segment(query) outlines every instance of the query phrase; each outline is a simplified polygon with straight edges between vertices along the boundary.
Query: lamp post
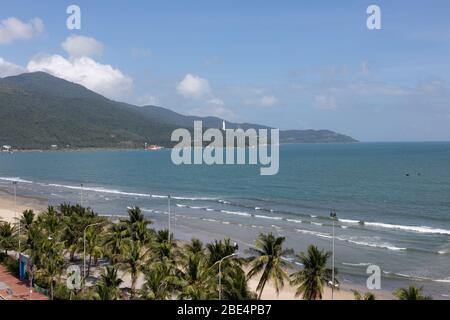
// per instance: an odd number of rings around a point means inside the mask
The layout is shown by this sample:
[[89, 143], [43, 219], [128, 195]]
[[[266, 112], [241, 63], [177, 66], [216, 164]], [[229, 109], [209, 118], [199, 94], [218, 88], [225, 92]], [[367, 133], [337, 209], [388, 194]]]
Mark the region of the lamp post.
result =
[[168, 243], [171, 243], [171, 195], [168, 195]]
[[82, 208], [83, 206], [83, 185], [81, 182], [80, 187], [81, 185], [80, 194], [80, 204]]
[[17, 184], [18, 182], [16, 180], [12, 182], [13, 186], [14, 194], [14, 210], [15, 220], [18, 221], [19, 225], [18, 231], [19, 235], [19, 240], [18, 238], [19, 244], [19, 254], [21, 251], [21, 238], [20, 240], [21, 232], [21, 226], [20, 217], [18, 220], [17, 213]]
[[335, 211], [330, 212], [330, 216], [332, 220], [332, 280], [331, 287], [332, 285], [331, 293], [331, 297], [333, 301], [334, 299], [335, 277], [335, 220], [337, 219], [337, 215]]
[[221, 265], [224, 260], [231, 258], [238, 255], [236, 254], [238, 253], [234, 253], [232, 254], [227, 256], [223, 258], [219, 261], [217, 262], [219, 265], [219, 286], [218, 290], [219, 294], [219, 300], [221, 300], [221, 284], [222, 276]]
[[83, 239], [83, 267], [84, 281], [86, 278], [86, 232], [89, 227], [91, 227], [104, 224], [106, 222], [102, 222], [100, 223], [96, 223], [88, 225], [84, 228]]

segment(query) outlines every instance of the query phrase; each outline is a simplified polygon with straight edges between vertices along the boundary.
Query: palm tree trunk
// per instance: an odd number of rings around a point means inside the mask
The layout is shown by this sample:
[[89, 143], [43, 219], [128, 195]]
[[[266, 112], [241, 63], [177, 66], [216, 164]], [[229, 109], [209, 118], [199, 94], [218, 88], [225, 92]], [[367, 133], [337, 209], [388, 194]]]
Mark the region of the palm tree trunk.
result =
[[132, 277], [131, 294], [131, 299], [133, 299], [135, 295], [135, 290], [137, 279], [136, 273], [135, 275], [133, 272]]
[[70, 252], [70, 262], [73, 262], [75, 257], [75, 249], [72, 249]]
[[266, 283], [267, 279], [265, 279], [262, 284], [260, 292], [258, 296], [258, 300], [261, 300], [261, 297]]

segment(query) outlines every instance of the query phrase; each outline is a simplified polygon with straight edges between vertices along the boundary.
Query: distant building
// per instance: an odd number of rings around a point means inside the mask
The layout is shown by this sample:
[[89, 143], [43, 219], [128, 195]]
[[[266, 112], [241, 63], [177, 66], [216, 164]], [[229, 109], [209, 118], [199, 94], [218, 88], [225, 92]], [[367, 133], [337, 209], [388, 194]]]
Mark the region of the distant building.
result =
[[50, 145], [51, 149], [58, 149], [58, 145], [51, 145], [51, 147]]
[[9, 145], [3, 145], [1, 149], [1, 151], [6, 152], [10, 152], [12, 151], [12, 147]]

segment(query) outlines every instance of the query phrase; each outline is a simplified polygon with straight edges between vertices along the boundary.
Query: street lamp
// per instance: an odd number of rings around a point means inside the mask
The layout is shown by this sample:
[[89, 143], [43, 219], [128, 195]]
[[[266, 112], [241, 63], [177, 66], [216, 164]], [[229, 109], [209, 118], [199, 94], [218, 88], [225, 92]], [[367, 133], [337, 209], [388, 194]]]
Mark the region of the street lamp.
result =
[[20, 217], [18, 220], [17, 213], [17, 184], [18, 182], [16, 180], [12, 182], [14, 191], [14, 210], [15, 220], [18, 221], [19, 225], [19, 231], [18, 229], [19, 235], [19, 240], [18, 238], [19, 244], [19, 254], [21, 251], [21, 241], [20, 236], [21, 238], [21, 226]]
[[331, 293], [332, 291], [331, 297], [332, 295], [332, 300], [334, 300], [335, 277], [335, 222], [337, 218], [337, 215], [335, 211], [330, 212], [330, 216], [332, 220], [332, 280], [331, 287], [332, 285]]
[[80, 187], [81, 185], [80, 194], [80, 204], [82, 208], [83, 206], [83, 185], [81, 182]]
[[101, 225], [105, 223], [106, 222], [99, 222], [101, 223], [96, 223], [88, 225], [84, 228], [83, 239], [83, 269], [84, 279], [86, 279], [86, 232], [89, 227], [91, 227]]
[[236, 254], [238, 253], [234, 253], [232, 254], [227, 256], [221, 259], [221, 260], [217, 262], [215, 262], [219, 264], [219, 289], [218, 287], [219, 295], [219, 300], [221, 300], [221, 282], [222, 276], [221, 265], [224, 260], [231, 258], [238, 255]]
[[168, 195], [168, 243], [171, 243], [171, 235], [170, 230], [171, 232], [171, 195]]

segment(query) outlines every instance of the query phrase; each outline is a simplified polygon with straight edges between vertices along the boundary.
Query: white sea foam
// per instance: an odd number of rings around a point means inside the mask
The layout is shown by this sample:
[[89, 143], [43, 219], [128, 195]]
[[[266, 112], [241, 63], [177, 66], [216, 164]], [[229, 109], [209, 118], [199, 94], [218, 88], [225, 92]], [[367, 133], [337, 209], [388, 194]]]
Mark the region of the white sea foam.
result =
[[445, 283], [450, 283], [450, 278], [445, 278], [447, 279], [434, 279], [431, 281]]
[[245, 212], [233, 211], [221, 210], [220, 212], [228, 214], [236, 215], [245, 216], [251, 216], [250, 214]]
[[[216, 200], [216, 198], [202, 197], [185, 197], [175, 196], [171, 196], [172, 199], [181, 200], [199, 201], [207, 201]], [[166, 197], [166, 198], [168, 197], [164, 196], [162, 197]]]
[[379, 228], [393, 229], [411, 232], [424, 233], [431, 234], [435, 234], [450, 235], [450, 230], [445, 229], [433, 228], [425, 226], [413, 226], [397, 225], [384, 223], [374, 222], [365, 222], [364, 225], [372, 227]]
[[331, 239], [332, 237], [329, 233], [325, 233], [313, 231], [301, 229], [296, 229], [297, 232], [304, 234], [316, 236], [322, 238]]
[[368, 241], [358, 240], [356, 237], [348, 238], [337, 237], [338, 240], [347, 242], [358, 245], [371, 247], [373, 248], [377, 248], [386, 249], [394, 251], [400, 251], [407, 250], [407, 248], [397, 247], [392, 245], [392, 244], [381, 242]]
[[90, 191], [100, 193], [114, 194], [137, 197], [153, 197], [153, 195], [138, 193], [123, 192], [123, 191], [112, 189], [108, 189], [100, 187], [87, 187], [75, 186], [56, 184], [48, 184], [47, 186], [59, 188], [63, 188], [67, 189], [76, 190]]
[[371, 263], [350, 263], [344, 262], [341, 264], [349, 266], [362, 267], [371, 265]]
[[34, 181], [30, 181], [22, 179], [19, 177], [0, 177], [0, 180], [11, 182], [24, 183], [28, 184], [32, 184], [33, 182]]
[[286, 219], [286, 221], [296, 223], [302, 223], [302, 221], [301, 220], [291, 219]]
[[181, 204], [176, 204], [177, 207], [183, 208], [187, 207], [187, 205]]
[[320, 226], [324, 225], [322, 223], [312, 222], [311, 223], [313, 225]]
[[360, 222], [356, 220], [346, 219], [338, 219], [339, 222], [351, 224], [359, 224]]
[[149, 195], [153, 198], [165, 199], [169, 197], [168, 196], [158, 195]]
[[282, 220], [282, 217], [276, 217], [261, 215], [255, 215], [256, 218], [266, 219], [273, 220]]

